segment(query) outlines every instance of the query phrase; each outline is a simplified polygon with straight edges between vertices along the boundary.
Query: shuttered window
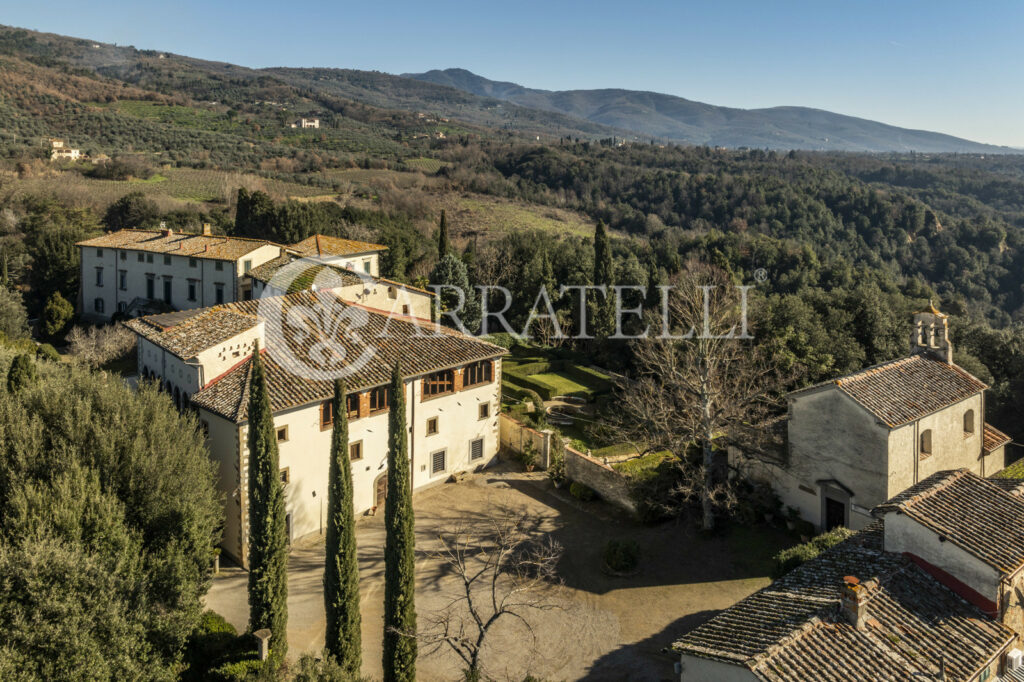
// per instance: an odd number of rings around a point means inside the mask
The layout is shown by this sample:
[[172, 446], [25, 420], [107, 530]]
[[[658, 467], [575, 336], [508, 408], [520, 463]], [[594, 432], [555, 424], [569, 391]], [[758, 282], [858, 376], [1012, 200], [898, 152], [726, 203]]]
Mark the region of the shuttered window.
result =
[[470, 442], [470, 460], [476, 460], [481, 459], [483, 456], [483, 439], [477, 439]]
[[431, 473], [434, 474], [443, 473], [446, 469], [446, 451], [442, 450], [434, 453], [431, 456]]

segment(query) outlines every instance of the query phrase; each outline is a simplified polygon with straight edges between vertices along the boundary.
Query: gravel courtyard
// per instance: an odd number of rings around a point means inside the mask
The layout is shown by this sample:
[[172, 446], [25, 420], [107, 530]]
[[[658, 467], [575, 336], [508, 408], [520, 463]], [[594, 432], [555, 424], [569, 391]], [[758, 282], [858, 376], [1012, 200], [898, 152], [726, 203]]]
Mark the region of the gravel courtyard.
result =
[[[447, 483], [415, 494], [417, 552], [417, 611], [421, 617], [456, 595], [457, 586], [430, 554], [437, 546], [436, 531], [460, 519], [478, 517], [499, 506], [525, 510], [540, 519], [566, 549], [558, 568], [565, 585], [550, 591], [550, 600], [561, 608], [531, 613], [532, 633], [512, 619], [499, 626], [482, 657], [486, 672], [495, 679], [522, 680], [527, 673], [549, 680], [670, 680], [675, 658], [662, 652], [676, 637], [769, 582], [769, 556], [789, 542], [784, 533], [765, 529], [737, 530], [722, 538], [700, 539], [687, 525], [670, 523], [648, 528], [622, 518], [616, 510], [597, 502], [582, 503], [552, 486], [543, 473], [524, 473], [502, 464], [457, 483]], [[323, 537], [313, 536], [297, 541], [290, 556], [289, 625], [290, 657], [322, 649], [324, 628], [322, 595]], [[382, 515], [360, 518], [357, 525], [360, 560], [364, 674], [378, 679], [381, 674], [384, 527]], [[205, 602], [244, 632], [247, 623], [246, 572], [231, 565], [217, 575]], [[610, 577], [601, 571], [601, 552], [611, 538], [633, 538], [642, 551], [640, 574], [627, 578]], [[421, 645], [417, 676], [424, 680], [460, 680], [460, 661], [448, 650], [427, 651]]]

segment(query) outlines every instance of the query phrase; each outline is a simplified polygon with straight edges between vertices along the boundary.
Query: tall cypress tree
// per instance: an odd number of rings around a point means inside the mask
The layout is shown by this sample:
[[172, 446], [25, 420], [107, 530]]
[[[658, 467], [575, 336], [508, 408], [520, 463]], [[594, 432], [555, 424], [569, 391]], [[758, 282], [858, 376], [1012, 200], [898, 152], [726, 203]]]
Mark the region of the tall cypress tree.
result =
[[275, 660], [282, 661], [287, 651], [287, 570], [288, 548], [283, 490], [279, 470], [277, 441], [266, 383], [266, 377], [257, 342], [254, 348], [248, 411], [249, 426], [248, 433], [249, 465], [248, 487], [249, 545], [249, 571], [248, 592], [250, 611], [249, 627], [252, 632], [268, 627], [272, 634], [270, 645]]
[[598, 286], [604, 285], [608, 288], [605, 296], [598, 292], [594, 293], [595, 299], [593, 321], [593, 335], [599, 338], [603, 338], [613, 334], [615, 330], [614, 311], [614, 292], [611, 288], [613, 277], [612, 253], [604, 221], [598, 221], [595, 232], [594, 241], [594, 262], [593, 285]]
[[399, 365], [396, 361], [393, 371], [390, 392], [388, 468], [388, 494], [385, 510], [386, 531], [383, 660], [384, 682], [412, 682], [415, 678], [417, 643], [412, 635], [416, 629], [416, 620], [414, 596], [414, 521], [411, 496], [410, 463], [408, 457], [408, 436], [405, 413], [405, 390]]
[[438, 235], [438, 254], [439, 258], [442, 258], [449, 253], [450, 248], [447, 223], [445, 210], [442, 209], [440, 217], [440, 221]]
[[324, 581], [324, 592], [326, 619], [325, 648], [341, 668], [354, 679], [359, 677], [361, 665], [361, 619], [359, 607], [359, 584], [351, 465], [349, 453], [345, 382], [339, 379], [335, 381], [333, 407], [334, 418], [328, 487], [328, 512], [326, 536], [326, 557]]

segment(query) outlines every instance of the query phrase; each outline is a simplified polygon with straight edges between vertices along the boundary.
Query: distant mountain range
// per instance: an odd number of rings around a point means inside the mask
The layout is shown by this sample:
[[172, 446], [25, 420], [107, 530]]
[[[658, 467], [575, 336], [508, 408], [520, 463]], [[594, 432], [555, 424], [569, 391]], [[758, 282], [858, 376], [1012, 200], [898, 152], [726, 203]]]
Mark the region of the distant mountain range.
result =
[[454, 68], [402, 76], [451, 87], [473, 95], [501, 100], [524, 107], [558, 113], [634, 133], [640, 136], [714, 146], [788, 149], [885, 152], [890, 151], [993, 153], [1010, 153], [1018, 150], [975, 142], [939, 133], [902, 128], [868, 120], [805, 107], [791, 106], [749, 110], [717, 106], [659, 93], [618, 89], [552, 91], [528, 88], [515, 83], [492, 81], [464, 69]]

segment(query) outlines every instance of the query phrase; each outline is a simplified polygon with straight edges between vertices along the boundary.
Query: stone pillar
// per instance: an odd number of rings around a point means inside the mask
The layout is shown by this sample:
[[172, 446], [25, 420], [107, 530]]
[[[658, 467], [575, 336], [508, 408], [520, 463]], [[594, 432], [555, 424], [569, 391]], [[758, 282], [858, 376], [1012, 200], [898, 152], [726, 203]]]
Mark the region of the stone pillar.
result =
[[552, 439], [555, 436], [553, 430], [547, 429], [541, 431], [543, 438], [541, 452], [539, 453], [538, 464], [541, 468], [545, 469], [549, 468], [551, 461]]
[[270, 630], [265, 628], [256, 631], [252, 634], [258, 639], [258, 645], [259, 661], [266, 661], [269, 654], [269, 640], [272, 634]]

